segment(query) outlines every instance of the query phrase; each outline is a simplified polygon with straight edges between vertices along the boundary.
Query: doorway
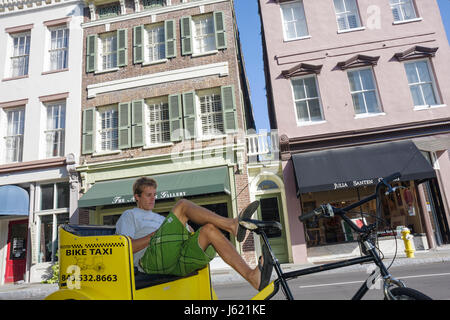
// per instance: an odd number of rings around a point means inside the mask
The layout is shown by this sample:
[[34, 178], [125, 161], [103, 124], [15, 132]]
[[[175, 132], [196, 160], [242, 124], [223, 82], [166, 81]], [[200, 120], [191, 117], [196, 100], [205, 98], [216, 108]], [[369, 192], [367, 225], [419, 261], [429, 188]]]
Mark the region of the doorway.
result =
[[28, 224], [28, 219], [24, 220], [10, 221], [8, 228], [8, 238], [6, 259], [5, 278], [5, 283], [9, 283], [24, 280], [24, 276], [26, 269], [27, 246]]
[[279, 194], [277, 195], [262, 195], [256, 198], [260, 201], [260, 205], [258, 209], [258, 219], [265, 221], [275, 221], [279, 222], [282, 226], [282, 231], [276, 230], [266, 234], [269, 240], [269, 243], [275, 255], [280, 263], [285, 263], [289, 262], [289, 258], [288, 254], [286, 237], [285, 226], [283, 215], [280, 211], [281, 205], [281, 198]]

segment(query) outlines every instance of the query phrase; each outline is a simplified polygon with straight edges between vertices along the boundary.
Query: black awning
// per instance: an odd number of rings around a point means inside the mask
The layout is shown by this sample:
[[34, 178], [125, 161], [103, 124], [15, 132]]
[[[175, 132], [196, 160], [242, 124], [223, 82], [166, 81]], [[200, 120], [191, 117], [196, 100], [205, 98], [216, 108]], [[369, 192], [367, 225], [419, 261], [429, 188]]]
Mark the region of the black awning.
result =
[[426, 179], [436, 177], [435, 171], [412, 141], [393, 142], [328, 150], [293, 155], [292, 159], [296, 177], [297, 187], [297, 194], [311, 192], [333, 190], [371, 185], [378, 183], [379, 179], [399, 171], [403, 176], [399, 179], [403, 181]]

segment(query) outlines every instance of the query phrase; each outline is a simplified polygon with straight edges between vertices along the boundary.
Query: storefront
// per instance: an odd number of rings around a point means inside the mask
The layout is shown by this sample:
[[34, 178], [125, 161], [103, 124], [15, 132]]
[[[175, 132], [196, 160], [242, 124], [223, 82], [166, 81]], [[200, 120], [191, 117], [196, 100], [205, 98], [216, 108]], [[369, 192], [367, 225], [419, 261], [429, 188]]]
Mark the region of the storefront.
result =
[[[382, 199], [381, 218], [378, 230], [380, 239], [392, 237], [397, 228], [408, 227], [415, 236], [423, 242], [422, 250], [428, 248], [427, 240], [433, 231], [430, 227], [430, 217], [426, 209], [433, 201], [424, 203], [424, 199], [436, 194], [423, 191], [431, 186], [436, 177], [434, 169], [412, 141], [399, 141], [320, 151], [293, 155], [292, 160], [295, 173], [297, 189], [297, 195], [300, 201], [302, 212], [306, 213], [323, 204], [328, 203], [336, 207], [344, 207], [374, 193], [376, 185], [381, 178], [399, 171], [402, 175], [400, 179], [391, 184], [399, 187], [396, 192]], [[319, 252], [311, 248], [354, 242], [357, 235], [338, 217], [333, 218], [306, 222], [304, 226], [305, 238], [309, 257], [311, 252]], [[372, 201], [352, 211], [348, 216], [358, 224], [366, 223], [370, 224], [376, 222], [376, 203]], [[438, 212], [437, 216], [445, 216], [445, 212]], [[415, 249], [422, 249], [419, 242]]]
[[18, 186], [10, 185], [0, 186], [0, 267], [1, 283], [8, 283], [20, 281], [25, 279], [25, 275], [27, 268], [27, 262], [29, 255], [29, 222], [28, 218], [29, 212], [29, 196], [28, 191]]

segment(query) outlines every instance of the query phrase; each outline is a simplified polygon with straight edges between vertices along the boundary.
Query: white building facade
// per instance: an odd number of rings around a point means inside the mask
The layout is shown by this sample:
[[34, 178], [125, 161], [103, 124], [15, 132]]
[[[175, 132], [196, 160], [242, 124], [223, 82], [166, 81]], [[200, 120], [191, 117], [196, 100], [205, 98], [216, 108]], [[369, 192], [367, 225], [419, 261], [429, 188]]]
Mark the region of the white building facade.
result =
[[79, 159], [80, 151], [81, 98], [82, 34], [82, 25], [84, 5], [82, 1], [16, 1], [0, 0], [0, 195], [0, 284], [21, 281], [30, 282], [40, 281], [41, 277], [57, 259], [57, 225], [68, 221], [78, 222], [77, 204], [78, 198], [78, 178], [73, 168]]

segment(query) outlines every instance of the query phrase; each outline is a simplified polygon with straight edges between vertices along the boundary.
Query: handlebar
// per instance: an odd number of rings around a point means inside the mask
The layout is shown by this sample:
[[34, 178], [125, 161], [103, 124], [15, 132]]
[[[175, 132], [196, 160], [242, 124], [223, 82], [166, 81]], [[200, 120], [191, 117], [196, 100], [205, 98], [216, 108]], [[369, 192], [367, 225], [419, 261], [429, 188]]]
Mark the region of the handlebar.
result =
[[354, 204], [348, 206], [344, 208], [333, 208], [330, 204], [322, 205], [318, 208], [314, 210], [303, 215], [299, 216], [300, 221], [303, 222], [317, 216], [318, 217], [331, 217], [335, 214], [342, 215], [346, 213], [346, 212], [359, 206], [369, 201], [376, 199], [378, 195], [379, 188], [383, 185], [389, 188], [387, 194], [395, 190], [390, 186], [390, 182], [401, 177], [401, 174], [398, 172], [395, 173], [390, 175], [386, 177], [381, 179], [376, 186], [376, 190], [374, 194]]

